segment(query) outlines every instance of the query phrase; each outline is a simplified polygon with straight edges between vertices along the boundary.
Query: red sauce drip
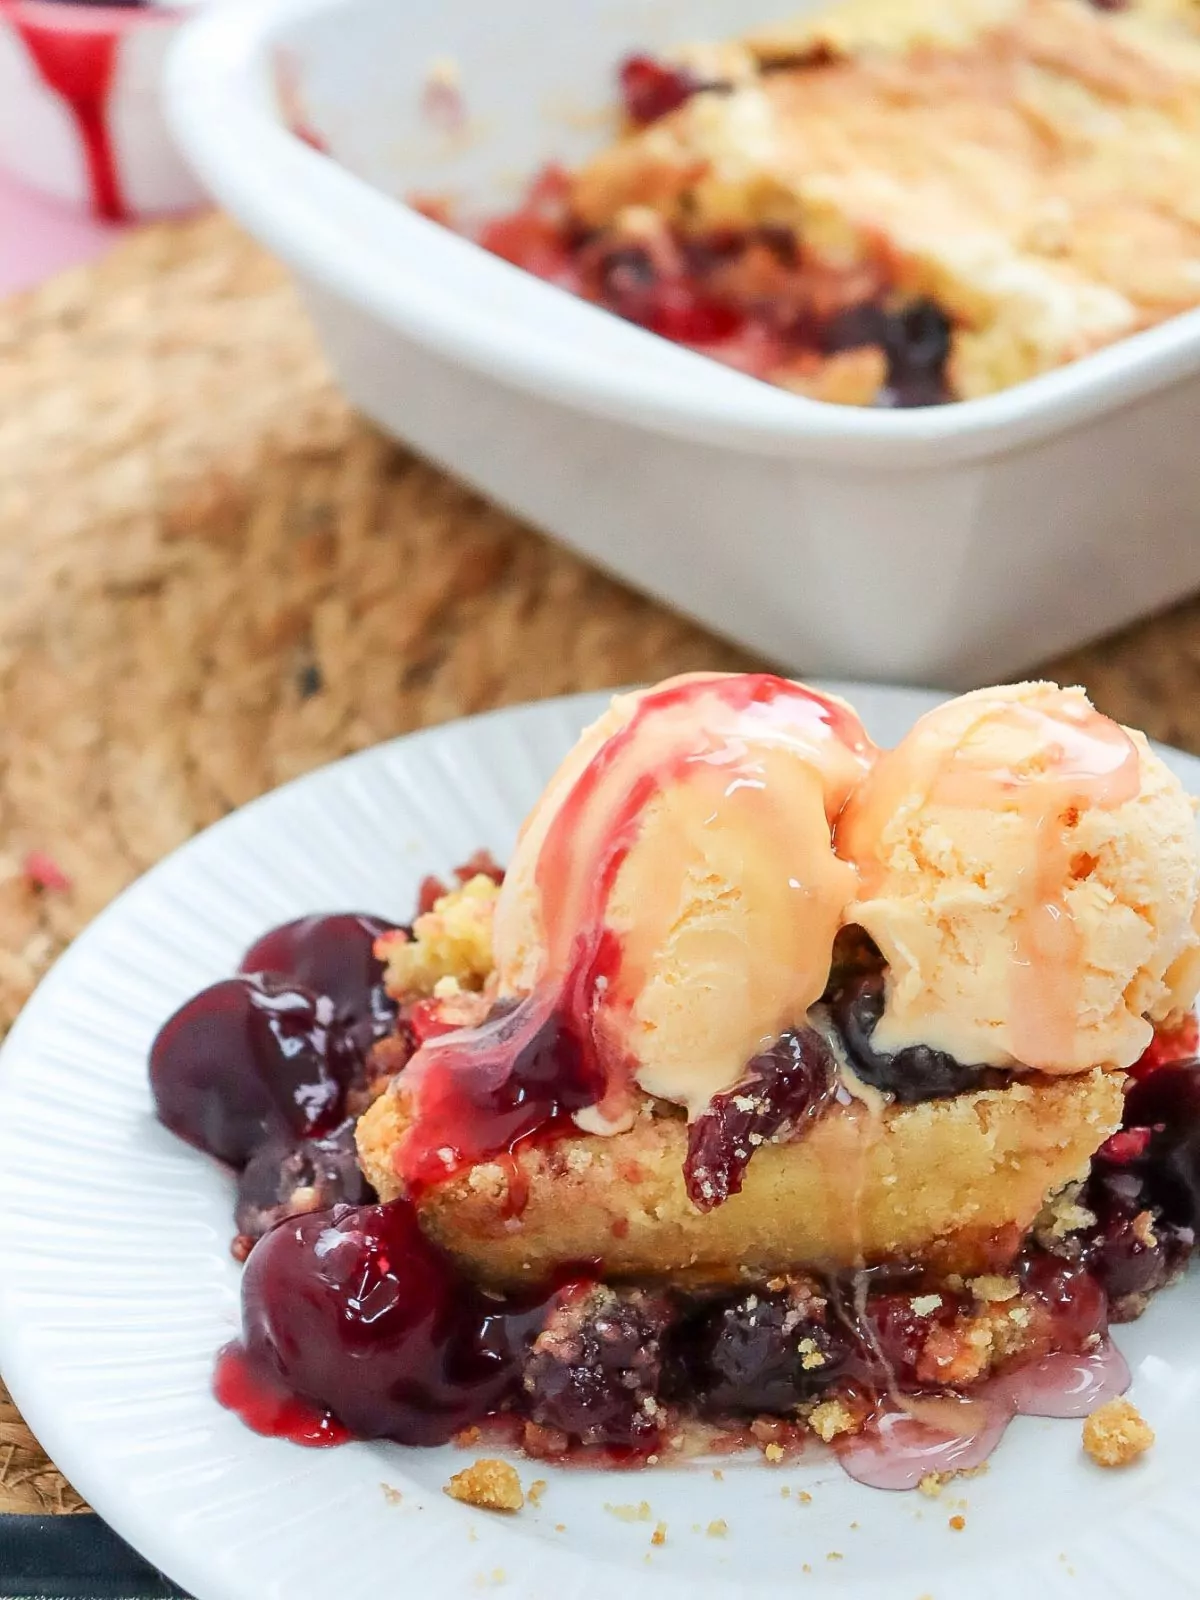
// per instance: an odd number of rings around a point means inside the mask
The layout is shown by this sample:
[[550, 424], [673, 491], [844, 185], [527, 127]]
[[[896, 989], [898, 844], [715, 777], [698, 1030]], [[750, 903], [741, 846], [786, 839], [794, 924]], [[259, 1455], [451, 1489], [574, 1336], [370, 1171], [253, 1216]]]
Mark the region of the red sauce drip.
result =
[[402, 1147], [403, 1171], [410, 1194], [414, 1197], [459, 1170], [490, 1157], [502, 1157], [510, 1175], [509, 1204], [515, 1214], [523, 1208], [524, 1188], [512, 1153], [526, 1140], [572, 1131], [574, 1113], [598, 1102], [605, 1088], [594, 1047], [571, 1022], [571, 995], [561, 1011], [547, 1011], [532, 999], [494, 1017], [479, 1028], [444, 1036], [451, 1042], [440, 1050], [420, 1084], [419, 1120]]
[[693, 678], [643, 696], [629, 720], [606, 741], [571, 789], [551, 824], [539, 858], [538, 877], [546, 928], [571, 930], [570, 958], [534, 993], [479, 1027], [429, 1041], [406, 1071], [416, 1110], [410, 1130], [397, 1153], [397, 1168], [412, 1196], [482, 1160], [511, 1153], [525, 1140], [569, 1130], [575, 1113], [628, 1091], [628, 1064], [607, 1059], [594, 1025], [598, 994], [617, 979], [621, 958], [620, 942], [605, 926], [605, 907], [650, 799], [680, 777], [697, 752], [676, 746], [650, 771], [631, 761], [632, 777], [607, 816], [599, 850], [585, 862], [586, 905], [577, 905], [583, 821], [607, 780], [637, 741], [648, 718], [705, 695], [718, 697], [734, 713], [784, 700], [808, 703], [813, 716], [845, 744], [856, 749], [864, 737], [856, 716], [837, 702], [772, 674]]
[[235, 1343], [225, 1347], [218, 1356], [213, 1383], [214, 1396], [221, 1405], [234, 1412], [247, 1427], [262, 1435], [284, 1439], [302, 1446], [324, 1448], [349, 1442], [353, 1436], [329, 1412], [292, 1394], [258, 1364], [253, 1363], [243, 1348]]
[[97, 215], [111, 221], [127, 221], [130, 215], [123, 195], [108, 123], [109, 105], [120, 37], [109, 27], [67, 29], [37, 21], [6, 4], [10, 22], [21, 37], [44, 82], [64, 101], [71, 111], [85, 152], [93, 207]]

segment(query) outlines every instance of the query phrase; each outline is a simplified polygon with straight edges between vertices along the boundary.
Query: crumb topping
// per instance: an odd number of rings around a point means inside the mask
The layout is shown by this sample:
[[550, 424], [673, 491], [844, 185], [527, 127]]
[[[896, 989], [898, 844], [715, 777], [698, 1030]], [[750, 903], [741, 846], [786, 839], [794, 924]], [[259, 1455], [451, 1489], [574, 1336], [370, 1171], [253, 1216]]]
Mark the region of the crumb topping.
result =
[[1136, 1460], [1154, 1444], [1155, 1435], [1132, 1402], [1125, 1398], [1117, 1398], [1101, 1406], [1086, 1419], [1083, 1426], [1083, 1443], [1085, 1451], [1097, 1465], [1107, 1468], [1125, 1466]]
[[524, 1497], [518, 1473], [511, 1464], [497, 1459], [481, 1458], [452, 1477], [444, 1487], [444, 1493], [456, 1500], [483, 1509], [512, 1513], [519, 1511], [524, 1506]]
[[493, 878], [481, 872], [435, 900], [432, 909], [414, 919], [411, 938], [402, 931], [382, 937], [376, 950], [385, 963], [385, 986], [392, 997], [403, 1002], [434, 995], [447, 999], [462, 991], [478, 991], [493, 971], [492, 924], [499, 887]]

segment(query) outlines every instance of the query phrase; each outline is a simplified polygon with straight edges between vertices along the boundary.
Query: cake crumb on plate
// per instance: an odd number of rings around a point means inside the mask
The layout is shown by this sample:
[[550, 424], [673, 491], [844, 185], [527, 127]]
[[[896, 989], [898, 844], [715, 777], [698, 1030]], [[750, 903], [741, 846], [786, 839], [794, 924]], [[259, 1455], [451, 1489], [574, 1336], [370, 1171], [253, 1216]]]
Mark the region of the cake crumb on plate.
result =
[[525, 1503], [518, 1472], [509, 1463], [496, 1459], [482, 1458], [452, 1477], [444, 1487], [444, 1493], [456, 1500], [484, 1509], [516, 1513]]
[[1089, 1415], [1083, 1426], [1083, 1445], [1087, 1453], [1096, 1464], [1106, 1468], [1124, 1466], [1136, 1460], [1154, 1443], [1155, 1433], [1128, 1399], [1118, 1398], [1106, 1402]]

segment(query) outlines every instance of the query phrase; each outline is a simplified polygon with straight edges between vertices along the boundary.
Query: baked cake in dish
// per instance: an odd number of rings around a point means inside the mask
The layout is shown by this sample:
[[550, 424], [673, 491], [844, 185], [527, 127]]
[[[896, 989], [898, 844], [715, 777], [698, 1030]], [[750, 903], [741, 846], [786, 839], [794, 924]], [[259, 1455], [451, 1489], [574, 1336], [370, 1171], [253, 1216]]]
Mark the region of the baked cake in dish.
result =
[[620, 68], [625, 123], [620, 138], [578, 171], [546, 170], [518, 212], [469, 230], [489, 250], [660, 334], [808, 397], [864, 405], [921, 405], [992, 394], [1200, 304], [1200, 9], [1190, 0], [844, 0], [839, 5], [727, 44], [681, 48], [666, 59], [632, 56]]
[[618, 698], [569, 754], [525, 824], [507, 873], [483, 855], [461, 867], [455, 888], [430, 879], [410, 926], [358, 914], [305, 919], [263, 937], [233, 977], [190, 1002], [162, 1028], [150, 1063], [157, 1108], [167, 1126], [239, 1171], [236, 1254], [245, 1260], [243, 1338], [220, 1357], [216, 1393], [256, 1427], [317, 1444], [360, 1435], [434, 1444], [486, 1426], [535, 1457], [641, 1464], [755, 1444], [776, 1461], [820, 1438], [861, 1481], [894, 1488], [982, 1462], [1014, 1413], [1089, 1416], [1098, 1451], [1147, 1430], [1101, 1409], [1129, 1383], [1108, 1325], [1137, 1316], [1191, 1257], [1200, 1206], [1200, 1073], [1193, 1002], [1200, 983], [1200, 855], [1191, 800], [1143, 737], [1098, 714], [1081, 691], [1039, 682], [975, 692], [929, 712], [894, 750], [877, 750], [848, 704], [772, 675], [697, 674]]

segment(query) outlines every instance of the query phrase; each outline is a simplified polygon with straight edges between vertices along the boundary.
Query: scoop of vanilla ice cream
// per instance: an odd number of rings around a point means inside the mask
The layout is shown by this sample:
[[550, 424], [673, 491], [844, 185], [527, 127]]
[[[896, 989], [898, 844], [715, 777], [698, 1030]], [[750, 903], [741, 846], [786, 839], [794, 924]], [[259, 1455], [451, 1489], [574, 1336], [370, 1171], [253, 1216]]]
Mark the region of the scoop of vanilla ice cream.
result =
[[[851, 708], [780, 680], [708, 674], [673, 680], [641, 693], [620, 696], [571, 751], [525, 825], [497, 904], [493, 941], [502, 994], [523, 994], [556, 977], [548, 969], [589, 917], [598, 917], [620, 955], [595, 1004], [594, 1026], [608, 1058], [624, 1061], [640, 1089], [685, 1106], [694, 1117], [715, 1094], [735, 1086], [750, 1058], [804, 1016], [827, 982], [833, 941], [858, 882], [853, 868], [833, 852], [830, 826], [875, 754]], [[572, 807], [569, 844], [581, 882], [575, 898], [553, 897], [565, 927], [548, 927], [548, 874], [550, 850], [563, 851], [564, 807]], [[623, 834], [619, 866], [586, 911], [582, 909], [614, 827]], [[782, 685], [770, 703], [741, 703], [748, 682]]]
[[860, 899], [847, 916], [869, 932], [889, 963], [885, 1008], [874, 1038], [881, 1051], [923, 1042], [967, 1062], [1074, 1073], [1095, 1065], [1129, 1066], [1149, 1044], [1153, 1021], [1192, 1001], [1200, 978], [1196, 916], [1200, 863], [1193, 804], [1145, 738], [1096, 713], [1082, 690], [1030, 683], [967, 694], [924, 716], [896, 749], [883, 754], [847, 806], [837, 830], [837, 849], [861, 871]]

